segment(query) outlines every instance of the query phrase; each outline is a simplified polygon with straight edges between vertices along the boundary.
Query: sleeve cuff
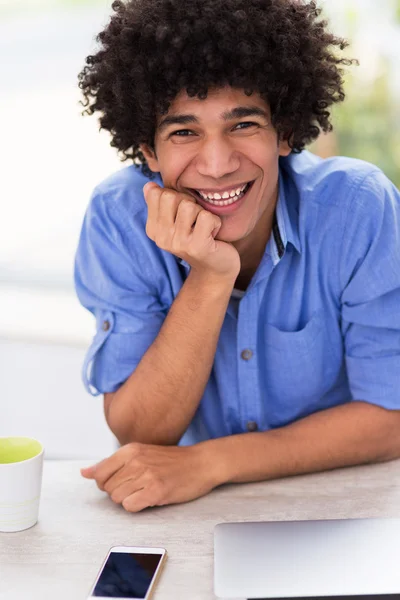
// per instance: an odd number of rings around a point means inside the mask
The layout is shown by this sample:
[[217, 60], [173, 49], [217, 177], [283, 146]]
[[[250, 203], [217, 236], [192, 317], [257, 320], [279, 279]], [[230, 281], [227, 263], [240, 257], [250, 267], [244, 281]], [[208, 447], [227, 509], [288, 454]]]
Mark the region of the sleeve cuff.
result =
[[347, 370], [349, 381], [349, 386], [353, 400], [366, 401], [380, 406], [387, 409], [400, 410], [400, 355], [380, 357], [368, 358], [358, 358], [346, 357]]

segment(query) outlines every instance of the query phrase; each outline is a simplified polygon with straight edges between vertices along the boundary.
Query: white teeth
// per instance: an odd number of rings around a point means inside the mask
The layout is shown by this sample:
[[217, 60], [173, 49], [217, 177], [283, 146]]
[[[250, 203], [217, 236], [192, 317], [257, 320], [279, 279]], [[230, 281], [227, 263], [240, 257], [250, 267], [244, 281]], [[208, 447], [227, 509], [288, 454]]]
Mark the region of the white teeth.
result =
[[218, 206], [226, 206], [232, 204], [238, 200], [239, 198], [240, 197], [236, 196], [235, 197], [228, 200], [218, 201], [212, 200], [208, 200], [209, 203]]
[[245, 185], [230, 192], [226, 191], [222, 194], [216, 193], [206, 193], [198, 191], [199, 195], [205, 200], [210, 203], [217, 206], [226, 206], [232, 204], [242, 197], [243, 193], [247, 186], [247, 183]]
[[219, 193], [205, 193], [199, 190], [198, 191], [201, 197], [207, 200], [218, 200], [225, 199], [234, 198], [242, 193], [246, 187], [247, 183], [240, 188], [230, 191], [232, 192], [226, 191], [221, 194]]

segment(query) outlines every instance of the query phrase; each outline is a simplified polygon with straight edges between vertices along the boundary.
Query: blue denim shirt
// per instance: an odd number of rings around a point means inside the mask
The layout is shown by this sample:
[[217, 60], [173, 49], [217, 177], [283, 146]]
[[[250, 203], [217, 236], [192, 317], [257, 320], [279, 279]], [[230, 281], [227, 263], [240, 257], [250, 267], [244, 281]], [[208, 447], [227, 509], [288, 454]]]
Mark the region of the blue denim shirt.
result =
[[[274, 232], [267, 244], [263, 258], [246, 292], [241, 299], [232, 297], [222, 327], [211, 374], [196, 414], [180, 444], [187, 444], [255, 429], [266, 430], [283, 426], [318, 411], [355, 400], [368, 402], [390, 409], [400, 409], [400, 193], [378, 168], [362, 161], [340, 157], [323, 160], [306, 151], [280, 159], [279, 193]], [[96, 316], [96, 333], [85, 360], [83, 378], [87, 389], [93, 394], [116, 391], [131, 374], [155, 338], [190, 269], [188, 264], [156, 246], [145, 234], [147, 209], [142, 190], [147, 180], [138, 167], [132, 165], [109, 177], [95, 189], [85, 217], [76, 257], [75, 284], [80, 302]]]

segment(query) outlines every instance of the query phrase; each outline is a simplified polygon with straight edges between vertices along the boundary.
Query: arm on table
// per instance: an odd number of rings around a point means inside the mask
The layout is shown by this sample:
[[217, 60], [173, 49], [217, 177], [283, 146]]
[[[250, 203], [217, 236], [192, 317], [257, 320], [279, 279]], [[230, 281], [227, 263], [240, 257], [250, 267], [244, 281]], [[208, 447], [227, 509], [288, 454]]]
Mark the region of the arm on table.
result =
[[248, 433], [202, 442], [204, 448], [213, 458], [218, 474], [219, 484], [231, 482], [252, 482], [361, 464], [389, 461], [400, 457], [400, 411], [390, 411], [372, 404], [353, 402], [316, 413], [284, 427], [264, 432]]

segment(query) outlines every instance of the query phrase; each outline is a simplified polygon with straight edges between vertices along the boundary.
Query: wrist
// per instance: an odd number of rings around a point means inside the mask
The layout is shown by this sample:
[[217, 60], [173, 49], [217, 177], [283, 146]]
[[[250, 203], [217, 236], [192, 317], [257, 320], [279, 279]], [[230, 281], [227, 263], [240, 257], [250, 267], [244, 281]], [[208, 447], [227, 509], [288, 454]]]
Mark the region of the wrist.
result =
[[199, 453], [201, 461], [201, 471], [205, 473], [213, 488], [223, 484], [228, 483], [234, 479], [234, 475], [232, 471], [232, 457], [229, 459], [229, 450], [232, 441], [232, 437], [225, 437], [197, 443], [195, 447]]
[[188, 280], [195, 286], [202, 290], [205, 289], [211, 293], [218, 294], [223, 294], [227, 293], [231, 294], [233, 288], [237, 277], [236, 273], [219, 274], [211, 271], [200, 270], [192, 268], [188, 276]]

